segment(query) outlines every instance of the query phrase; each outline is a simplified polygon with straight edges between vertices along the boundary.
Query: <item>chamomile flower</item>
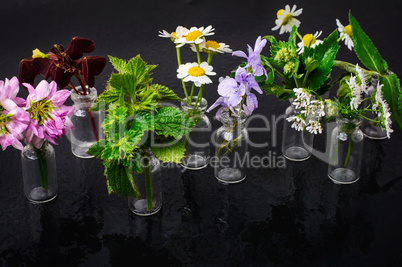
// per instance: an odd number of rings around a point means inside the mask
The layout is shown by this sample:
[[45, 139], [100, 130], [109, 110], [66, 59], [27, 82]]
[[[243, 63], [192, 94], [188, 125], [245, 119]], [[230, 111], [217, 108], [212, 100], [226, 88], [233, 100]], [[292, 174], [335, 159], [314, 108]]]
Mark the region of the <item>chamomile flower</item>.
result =
[[322, 40], [318, 40], [317, 38], [322, 34], [322, 31], [317, 31], [314, 35], [310, 34], [307, 34], [303, 36], [303, 40], [297, 44], [298, 48], [297, 51], [299, 55], [303, 53], [304, 49], [304, 47], [309, 47], [313, 48], [323, 42]]
[[207, 84], [212, 83], [212, 80], [207, 76], [212, 76], [217, 74], [213, 71], [213, 67], [211, 66], [206, 62], [202, 62], [199, 66], [198, 63], [188, 63], [180, 65], [178, 69], [177, 70], [177, 78], [181, 79], [185, 82], [191, 81], [195, 83], [193, 84], [198, 87], [201, 87], [202, 84]]
[[[204, 39], [202, 43], [199, 44], [199, 48], [201, 52], [202, 51], [208, 54], [227, 53], [232, 53], [232, 49], [230, 49], [229, 45], [228, 45], [224, 43], [219, 43], [215, 41], [211, 40], [206, 41], [204, 37], [203, 39]], [[190, 44], [191, 48], [194, 52], [196, 52], [196, 48], [194, 44]]]
[[200, 44], [204, 41], [203, 37], [207, 36], [214, 35], [214, 27], [213, 29], [211, 25], [205, 28], [203, 27], [198, 28], [196, 27], [191, 27], [186, 34], [175, 40], [175, 42], [177, 45], [177, 47], [181, 47], [185, 45], [186, 44]]
[[346, 26], [343, 26], [338, 19], [336, 19], [337, 27], [338, 25], [338, 30], [340, 34], [341, 40], [344, 41], [349, 50], [352, 50], [353, 46], [354, 46], [352, 38], [352, 29], [350, 24]]
[[182, 26], [178, 26], [174, 32], [170, 33], [165, 30], [159, 31], [159, 35], [157, 36], [165, 38], [169, 38], [174, 42], [176, 39], [184, 37], [189, 31], [188, 29]]
[[276, 26], [271, 29], [274, 31], [280, 29], [280, 34], [286, 33], [287, 32], [291, 32], [293, 26], [299, 27], [301, 23], [298, 19], [294, 18], [300, 15], [301, 14], [303, 9], [296, 10], [296, 5], [293, 5], [292, 9], [291, 10], [289, 5], [286, 5], [285, 9], [282, 9], [278, 10], [277, 14], [277, 18], [275, 21]]

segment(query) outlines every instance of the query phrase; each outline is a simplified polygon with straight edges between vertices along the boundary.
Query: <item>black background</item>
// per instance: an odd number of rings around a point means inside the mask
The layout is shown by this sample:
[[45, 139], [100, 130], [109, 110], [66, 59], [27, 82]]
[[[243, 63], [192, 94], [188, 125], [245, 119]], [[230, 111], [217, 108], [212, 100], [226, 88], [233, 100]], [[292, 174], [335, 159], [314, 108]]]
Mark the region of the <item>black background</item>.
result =
[[[4, 266], [119, 266], [125, 264], [154, 264], [170, 266], [271, 266], [292, 265], [393, 266], [402, 264], [402, 131], [396, 128], [390, 140], [373, 141], [365, 139], [361, 178], [357, 183], [346, 186], [335, 185], [327, 177], [327, 164], [314, 157], [299, 163], [286, 161], [286, 168], [255, 168], [250, 170], [246, 180], [239, 184], [227, 186], [217, 183], [211, 167], [198, 171], [183, 171], [178, 167], [164, 169], [163, 209], [153, 217], [143, 218], [133, 215], [129, 210], [125, 199], [114, 194], [108, 196], [102, 163], [96, 159], [80, 160], [71, 154], [69, 140], [64, 136], [56, 147], [59, 193], [55, 201], [42, 205], [30, 204], [24, 197], [21, 173], [20, 152], [11, 147], [0, 153], [0, 263]], [[67, 45], [73, 36], [87, 37], [95, 42], [95, 55], [105, 56], [110, 55], [126, 59], [140, 54], [147, 63], [160, 65], [154, 72], [154, 81], [168, 86], [179, 95], [184, 96], [175, 72], [177, 68], [175, 49], [168, 39], [158, 38], [158, 30], [172, 31], [179, 25], [188, 27], [212, 25], [215, 29], [214, 40], [229, 44], [233, 50], [246, 50], [247, 43], [253, 46], [257, 36], [274, 34], [280, 40], [288, 37], [271, 31], [278, 9], [284, 8], [286, 2], [250, 0], [239, 1], [203, 0], [138, 1], [26, 0], [6, 1], [0, 0], [0, 79], [18, 76], [19, 61], [30, 56], [35, 47], [46, 53], [54, 43]], [[346, 26], [349, 9], [387, 61], [391, 70], [401, 76], [401, 19], [402, 3], [398, 1], [292, 1], [302, 9], [300, 33], [305, 34], [321, 30], [326, 37], [336, 28], [336, 17]], [[205, 87], [204, 96], [211, 105], [217, 97], [216, 86], [219, 77], [227, 75], [242, 60], [226, 54], [215, 56], [212, 64], [217, 74], [213, 79], [214, 84]], [[259, 156], [269, 155], [280, 157], [282, 120], [276, 132], [252, 132], [249, 137], [256, 142], [269, 142], [269, 147], [250, 149], [250, 153]], [[261, 95], [258, 113], [269, 118], [282, 115], [289, 102], [281, 102], [271, 96]], [[97, 92], [102, 92], [113, 68], [109, 63], [96, 81]], [[354, 54], [342, 45], [337, 58], [358, 63]], [[326, 132], [315, 138], [315, 145], [322, 148], [326, 145]], [[192, 52], [183, 48], [183, 61], [195, 61]], [[209, 114], [214, 130], [221, 125]], [[271, 142], [274, 134], [278, 137], [277, 144]], [[22, 96], [27, 94], [21, 89]]]

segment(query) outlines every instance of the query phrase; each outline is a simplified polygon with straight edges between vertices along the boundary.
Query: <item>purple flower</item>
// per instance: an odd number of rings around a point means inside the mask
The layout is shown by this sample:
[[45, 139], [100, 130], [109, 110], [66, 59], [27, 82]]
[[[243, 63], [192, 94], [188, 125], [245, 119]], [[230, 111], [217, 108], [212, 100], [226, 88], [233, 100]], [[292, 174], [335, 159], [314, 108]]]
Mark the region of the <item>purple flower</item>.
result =
[[59, 138], [62, 134], [66, 134], [68, 130], [72, 129], [73, 127], [72, 123], [68, 116], [72, 114], [74, 107], [70, 107], [63, 105], [70, 94], [70, 90], [61, 90], [57, 91], [57, 84], [53, 81], [49, 83], [45, 80], [43, 80], [37, 85], [36, 89], [29, 84], [25, 83], [22, 85], [26, 86], [30, 94], [28, 96], [26, 110], [28, 111], [30, 118], [30, 123], [26, 132], [26, 142], [28, 143], [32, 142], [36, 148], [40, 148], [45, 139], [56, 145], [55, 138]]
[[10, 145], [20, 150], [24, 149], [23, 148], [23, 144], [18, 140], [23, 140], [23, 133], [27, 127], [29, 122], [29, 118], [28, 114], [21, 106], [25, 105], [25, 101], [21, 98], [16, 97], [19, 90], [19, 83], [17, 78], [13, 77], [11, 80], [5, 79], [5, 81], [0, 81], [0, 143], [3, 151]]
[[237, 115], [237, 114], [233, 106], [231, 106], [229, 102], [227, 97], [221, 97], [223, 96], [219, 97], [215, 103], [211, 105], [207, 112], [209, 112], [218, 106], [221, 105], [216, 114], [216, 119], [219, 120], [221, 112], [224, 111], [232, 111], [232, 112], [236, 117]]
[[253, 50], [248, 44], [248, 51], [249, 55], [248, 56], [242, 51], [237, 51], [233, 52], [233, 56], [243, 57], [247, 59], [247, 63], [245, 67], [246, 68], [251, 67], [255, 76], [260, 76], [264, 75], [267, 76], [267, 72], [263, 66], [262, 66], [260, 53], [261, 53], [267, 42], [266, 38], [262, 40], [260, 35], [256, 41], [255, 45]]
[[245, 94], [246, 90], [244, 84], [243, 86], [238, 84], [235, 79], [229, 77], [225, 77], [227, 78], [222, 79], [219, 84], [218, 87], [218, 94], [228, 99], [227, 101], [231, 107], [234, 107], [238, 105], [242, 101], [243, 97]]

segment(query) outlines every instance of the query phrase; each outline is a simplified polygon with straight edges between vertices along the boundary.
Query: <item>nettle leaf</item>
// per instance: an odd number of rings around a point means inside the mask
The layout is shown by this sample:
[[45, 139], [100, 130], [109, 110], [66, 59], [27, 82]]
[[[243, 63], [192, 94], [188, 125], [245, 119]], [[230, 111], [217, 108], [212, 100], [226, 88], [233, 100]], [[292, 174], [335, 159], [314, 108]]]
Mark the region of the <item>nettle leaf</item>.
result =
[[382, 75], [386, 75], [388, 72], [388, 66], [385, 60], [382, 58], [377, 49], [373, 44], [371, 40], [364, 32], [356, 20], [349, 11], [349, 18], [350, 24], [352, 28], [352, 38], [354, 46], [354, 50], [360, 61], [369, 69], [377, 72]]
[[178, 101], [182, 101], [182, 99], [175, 94], [172, 90], [165, 86], [158, 84], [152, 84], [150, 87], [153, 91], [157, 93], [158, 99], [159, 100], [165, 101], [167, 100]]
[[159, 160], [166, 162], [171, 162], [180, 163], [182, 158], [184, 157], [185, 151], [186, 150], [184, 142], [180, 140], [174, 140], [172, 144], [170, 145], [163, 144], [159, 146], [154, 146], [152, 147], [152, 151]]
[[147, 84], [152, 82], [152, 79], [148, 76], [150, 76], [149, 72], [157, 66], [149, 65], [148, 65], [143, 61], [139, 55], [129, 60], [126, 67], [127, 73], [128, 73], [136, 77], [138, 81], [138, 83], [143, 83]]
[[109, 59], [115, 69], [120, 73], [127, 73], [126, 65], [127, 63], [122, 59], [108, 55]]
[[109, 80], [109, 85], [114, 88], [121, 92], [123, 92], [123, 94], [135, 99], [138, 82], [138, 81], [137, 77], [130, 74], [124, 73], [126, 74], [119, 74], [113, 73], [115, 74], [111, 74], [111, 76]]
[[308, 78], [310, 82], [311, 89], [316, 91], [328, 80], [328, 76], [331, 71], [334, 61], [336, 57], [339, 47], [337, 40], [338, 34], [336, 30], [335, 30], [320, 44], [313, 48], [305, 47], [304, 51], [301, 58], [304, 66], [309, 65], [309, 62], [314, 61], [319, 62], [319, 65], [310, 73]]
[[384, 85], [382, 87], [384, 98], [387, 102], [390, 108], [391, 112], [391, 118], [392, 122], [398, 126], [398, 128], [402, 129], [402, 95], [401, 91], [400, 82], [396, 74], [392, 74], [388, 75], [379, 77], [380, 83]]
[[108, 86], [106, 90], [101, 94], [97, 97], [95, 104], [92, 107], [91, 105], [90, 111], [95, 111], [104, 110], [108, 109], [108, 108], [110, 104], [118, 102], [120, 96], [120, 92], [114, 88]]
[[105, 147], [105, 141], [103, 138], [95, 143], [90, 147], [89, 148], [87, 152], [88, 154], [92, 155], [96, 158], [101, 158], [102, 153]]
[[172, 136], [178, 139], [190, 132], [193, 126], [193, 121], [183, 112], [176, 108], [172, 107], [162, 107], [151, 116], [151, 124], [153, 129], [157, 135]]
[[135, 184], [131, 173], [129, 168], [128, 168], [122, 164], [115, 161], [104, 161], [105, 169], [105, 175], [107, 178], [107, 185], [109, 194], [113, 192], [125, 197], [133, 195], [138, 198], [140, 197], [140, 193], [137, 188]]

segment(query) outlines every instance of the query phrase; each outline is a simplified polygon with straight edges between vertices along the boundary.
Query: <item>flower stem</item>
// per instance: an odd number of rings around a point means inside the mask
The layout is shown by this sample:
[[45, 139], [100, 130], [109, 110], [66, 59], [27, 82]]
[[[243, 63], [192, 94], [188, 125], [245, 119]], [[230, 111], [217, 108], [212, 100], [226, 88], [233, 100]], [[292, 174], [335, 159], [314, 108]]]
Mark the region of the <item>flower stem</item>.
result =
[[44, 143], [40, 149], [37, 148], [33, 145], [35, 153], [36, 153], [39, 170], [41, 183], [41, 185], [46, 191], [48, 188], [48, 176], [47, 163], [46, 150], [44, 146], [47, 145]]
[[[188, 104], [191, 104], [187, 91], [185, 83], [182, 78], [181, 80], [185, 96], [187, 100]], [[176, 47], [177, 61], [179, 68], [181, 64], [181, 54], [180, 47]]]
[[347, 166], [349, 159], [351, 155], [352, 143], [353, 145], [351, 133], [348, 133], [349, 144], [348, 145], [348, 150], [345, 161], [344, 166], [345, 167]]
[[148, 157], [144, 157], [144, 169], [145, 177], [146, 191], [147, 209], [150, 212], [153, 207], [152, 198], [152, 193], [153, 189], [152, 189], [151, 170], [151, 164]]
[[195, 44], [196, 49], [197, 59], [198, 65], [202, 64], [201, 63], [201, 59], [200, 55], [199, 46], [198, 44]]

